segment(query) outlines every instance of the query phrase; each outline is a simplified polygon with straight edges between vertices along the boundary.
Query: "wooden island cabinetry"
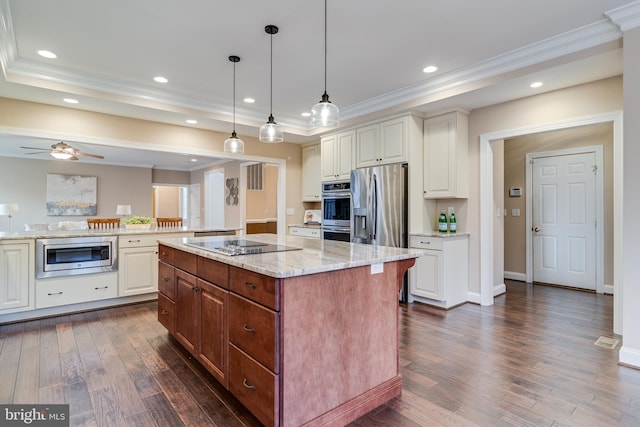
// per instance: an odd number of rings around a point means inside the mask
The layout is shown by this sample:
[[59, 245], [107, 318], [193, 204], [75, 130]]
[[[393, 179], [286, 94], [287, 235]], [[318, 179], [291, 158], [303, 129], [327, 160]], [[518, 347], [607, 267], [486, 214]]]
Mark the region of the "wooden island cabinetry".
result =
[[[414, 262], [416, 256], [375, 264], [320, 271], [288, 273], [275, 277], [250, 270], [262, 262], [269, 266], [282, 265], [282, 260], [300, 265], [302, 258], [321, 259], [316, 252], [295, 251], [280, 259], [276, 253], [233, 257], [214, 255], [176, 243], [166, 241], [160, 243], [158, 319], [172, 335], [248, 409], [266, 426], [345, 425], [400, 394], [403, 387], [398, 364], [398, 290], [404, 273]], [[294, 238], [298, 242], [319, 247], [321, 242], [312, 239]]]

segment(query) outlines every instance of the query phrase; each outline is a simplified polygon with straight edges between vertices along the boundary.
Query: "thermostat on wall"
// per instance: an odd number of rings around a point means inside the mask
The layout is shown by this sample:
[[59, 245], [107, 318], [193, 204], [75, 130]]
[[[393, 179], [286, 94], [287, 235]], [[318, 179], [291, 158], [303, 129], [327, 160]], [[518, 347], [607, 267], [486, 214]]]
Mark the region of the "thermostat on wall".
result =
[[509, 196], [512, 197], [520, 197], [521, 195], [521, 188], [519, 187], [511, 187], [509, 190]]

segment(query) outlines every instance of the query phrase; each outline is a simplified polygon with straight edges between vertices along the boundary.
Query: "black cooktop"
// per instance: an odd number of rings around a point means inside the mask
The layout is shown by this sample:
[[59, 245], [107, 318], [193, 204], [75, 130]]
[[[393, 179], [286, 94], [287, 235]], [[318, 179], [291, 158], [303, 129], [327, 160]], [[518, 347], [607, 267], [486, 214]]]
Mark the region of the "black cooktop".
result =
[[301, 250], [302, 248], [260, 242], [242, 239], [238, 240], [214, 241], [189, 241], [185, 242], [186, 245], [213, 252], [230, 256], [268, 253], [273, 252], [278, 252], [296, 250]]

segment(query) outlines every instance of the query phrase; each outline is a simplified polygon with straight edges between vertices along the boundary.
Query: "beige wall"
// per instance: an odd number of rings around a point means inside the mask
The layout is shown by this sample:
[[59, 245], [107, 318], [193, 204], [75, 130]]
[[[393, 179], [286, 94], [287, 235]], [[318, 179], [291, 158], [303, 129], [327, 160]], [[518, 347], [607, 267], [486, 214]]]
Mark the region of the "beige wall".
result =
[[180, 188], [173, 186], [158, 186], [153, 188], [155, 202], [154, 217], [179, 217], [180, 193]]
[[[50, 132], [57, 136], [66, 135], [80, 141], [85, 137], [87, 143], [134, 142], [154, 147], [169, 146], [181, 146], [186, 152], [190, 149], [207, 151], [213, 156], [226, 156], [223, 152], [224, 141], [229, 135], [224, 133], [103, 114], [4, 98], [0, 98], [0, 127], [7, 129], [17, 129], [26, 134], [32, 133], [40, 135]], [[287, 223], [300, 223], [303, 213], [301, 178], [301, 148], [299, 144], [288, 143], [274, 144], [261, 144], [256, 137], [241, 135], [245, 143], [245, 154], [255, 160], [262, 158], [285, 160], [286, 170], [286, 208], [294, 208], [294, 216], [286, 216]], [[117, 203], [126, 203], [139, 206], [137, 213], [151, 215], [151, 184], [153, 170], [147, 169], [147, 194], [143, 197], [136, 197], [136, 203], [118, 200]], [[154, 176], [154, 184], [173, 180], [178, 178], [183, 179], [184, 175], [163, 171]], [[225, 208], [226, 227], [238, 226], [239, 216], [237, 210]], [[190, 174], [190, 184], [203, 182], [192, 178], [203, 176], [197, 171]], [[107, 175], [120, 182], [121, 177], [115, 172]], [[128, 185], [121, 185], [118, 190], [123, 194]], [[4, 202], [4, 194], [0, 192], [0, 202]], [[234, 175], [238, 177], [238, 165]], [[35, 200], [32, 205], [39, 205]], [[170, 182], [174, 184], [184, 182]]]
[[189, 185], [191, 182], [191, 176], [190, 172], [186, 171], [165, 170], [157, 169], [152, 169], [152, 180], [153, 184], [160, 184], [183, 185]]
[[[502, 131], [518, 129], [548, 123], [622, 110], [623, 103], [622, 88], [622, 77], [620, 76], [565, 89], [473, 110], [469, 118], [469, 154], [470, 198], [464, 203], [467, 214], [467, 231], [471, 232], [470, 245], [470, 280], [469, 291], [480, 293], [480, 243], [479, 239], [480, 227], [480, 180], [479, 147], [480, 135]], [[494, 253], [502, 253], [504, 249], [503, 242], [494, 242]], [[494, 278], [500, 284], [503, 278]]]
[[[506, 236], [504, 249], [505, 257], [505, 271], [525, 274], [526, 268], [526, 170], [525, 157], [527, 153], [531, 153], [589, 146], [603, 146], [603, 155], [604, 203], [604, 214], [603, 223], [605, 268], [604, 269], [604, 284], [613, 284], [613, 259], [614, 255], [613, 240], [613, 127], [611, 123], [604, 123], [595, 125], [523, 136], [507, 140], [505, 146], [504, 188], [500, 188], [500, 193], [504, 198], [505, 207], [509, 213], [504, 219]], [[522, 189], [522, 197], [509, 197], [509, 188], [514, 186]], [[521, 217], [512, 217], [510, 213], [513, 208], [520, 209]]]
[[277, 166], [268, 165], [264, 165], [263, 190], [246, 190], [246, 218], [248, 221], [255, 220], [277, 219], [277, 205], [276, 201], [277, 193], [277, 176], [278, 170]]
[[[46, 174], [51, 173], [70, 175], [97, 176], [97, 217], [116, 217], [116, 204], [131, 204], [133, 214], [151, 216], [151, 170], [144, 168], [106, 166], [77, 162], [65, 162], [53, 160], [28, 160], [0, 157], [0, 202], [19, 203], [20, 213], [12, 219], [12, 231], [24, 230], [24, 223], [56, 223], [60, 221], [83, 221], [87, 217], [67, 216], [46, 216]], [[0, 221], [0, 231], [6, 231], [6, 224]]]

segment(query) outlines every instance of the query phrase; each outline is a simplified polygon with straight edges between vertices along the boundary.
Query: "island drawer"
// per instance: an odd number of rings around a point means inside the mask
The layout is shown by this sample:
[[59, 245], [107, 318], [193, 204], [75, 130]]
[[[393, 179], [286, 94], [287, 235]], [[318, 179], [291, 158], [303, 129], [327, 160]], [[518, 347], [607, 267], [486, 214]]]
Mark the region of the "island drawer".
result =
[[230, 271], [229, 282], [230, 290], [236, 293], [244, 296], [251, 300], [275, 310], [279, 312], [279, 281], [274, 278], [231, 266]]
[[197, 259], [198, 257], [194, 254], [189, 253], [178, 250], [174, 250], [174, 260], [173, 264], [175, 267], [192, 274], [195, 275], [197, 274]]
[[443, 238], [439, 237], [431, 237], [411, 235], [413, 236], [410, 236], [409, 247], [414, 248], [428, 249], [437, 250], [443, 250]]
[[174, 255], [175, 251], [173, 248], [160, 244], [159, 247], [158, 259], [168, 264], [174, 264]]
[[158, 320], [161, 324], [167, 328], [168, 332], [172, 334], [175, 332], [175, 306], [174, 302], [170, 300], [162, 294], [158, 294]]
[[273, 372], [278, 373], [278, 356], [277, 335], [279, 319], [278, 313], [232, 293], [230, 297], [229, 324], [229, 340], [237, 346]]
[[197, 259], [197, 276], [205, 280], [225, 289], [229, 290], [229, 266], [220, 262], [199, 256]]
[[229, 344], [229, 390], [256, 418], [266, 426], [272, 426], [279, 415], [276, 411], [279, 406], [278, 395], [278, 376], [269, 371], [233, 344]]
[[159, 260], [158, 265], [158, 288], [159, 292], [163, 294], [168, 298], [175, 301], [175, 271], [174, 267], [163, 262]]

